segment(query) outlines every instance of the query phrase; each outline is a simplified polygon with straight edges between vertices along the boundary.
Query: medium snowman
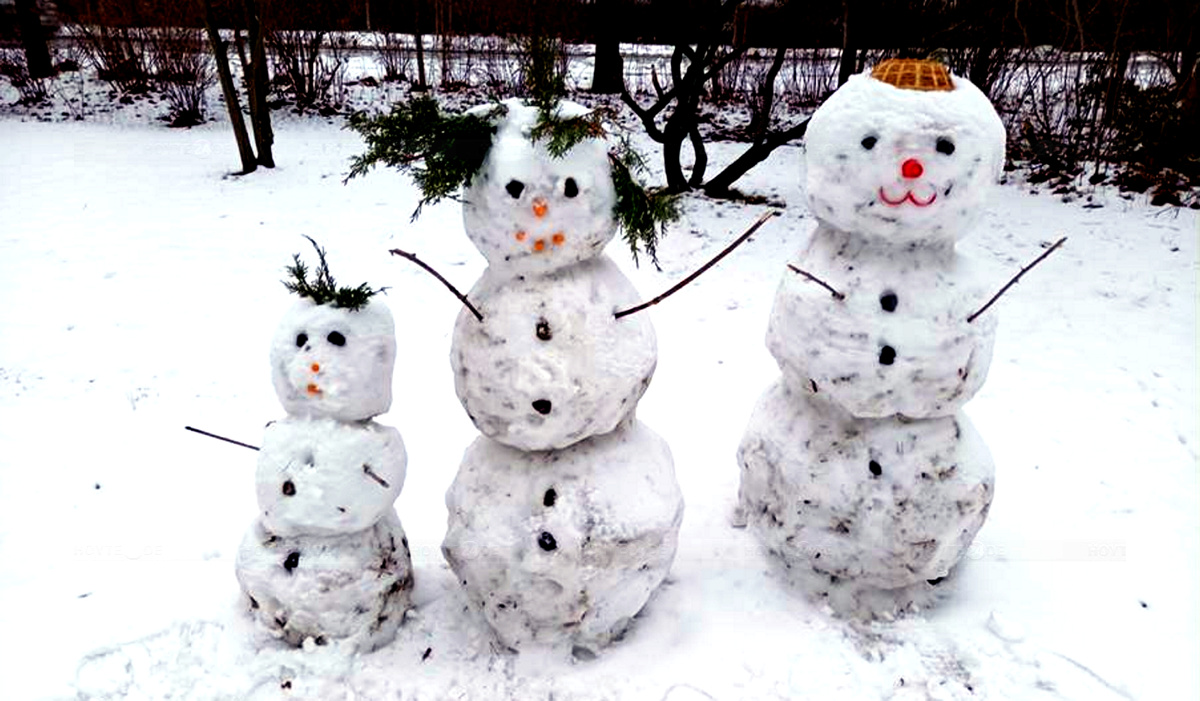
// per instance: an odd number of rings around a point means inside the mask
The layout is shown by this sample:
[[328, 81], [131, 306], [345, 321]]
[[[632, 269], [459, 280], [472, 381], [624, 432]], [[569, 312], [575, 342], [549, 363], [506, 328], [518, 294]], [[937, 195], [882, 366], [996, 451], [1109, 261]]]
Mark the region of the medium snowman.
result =
[[[634, 416], [637, 403], [649, 384], [656, 364], [655, 332], [645, 314], [617, 318], [616, 312], [639, 301], [632, 284], [603, 251], [618, 229], [614, 209], [618, 200], [608, 146], [600, 136], [585, 138], [557, 156], [534, 133], [547, 114], [517, 99], [491, 111], [496, 130], [483, 164], [464, 189], [463, 204], [465, 231], [489, 265], [468, 295], [482, 318], [464, 308], [454, 328], [451, 358], [458, 398], [482, 435], [468, 448], [446, 499], [449, 515], [443, 552], [465, 590], [469, 604], [482, 614], [504, 646], [519, 650], [531, 644], [564, 645], [592, 653], [621, 635], [666, 575], [675, 553], [683, 506], [668, 445]], [[586, 107], [558, 101], [551, 118], [569, 121], [588, 114]]]
[[370, 650], [391, 642], [410, 602], [412, 568], [408, 543], [393, 506], [405, 479], [406, 453], [399, 431], [371, 420], [389, 409], [396, 348], [392, 315], [368, 287], [336, 288], [319, 247], [321, 262], [316, 283], [310, 284], [298, 257], [291, 271], [296, 279], [287, 286], [302, 296], [285, 314], [274, 335], [270, 355], [273, 384], [288, 417], [268, 424], [259, 454], [256, 481], [260, 514], [243, 540], [236, 563], [237, 576], [259, 628], [297, 646], [312, 638], [317, 645], [345, 638], [355, 649]]
[[996, 317], [971, 315], [989, 296], [988, 282], [977, 266], [954, 247], [981, 217], [985, 200], [1004, 163], [1005, 131], [989, 100], [973, 84], [931, 61], [891, 60], [849, 80], [814, 113], [807, 132], [807, 195], [819, 226], [784, 274], [769, 321], [767, 344], [783, 375], [759, 400], [737, 454], [741, 469], [739, 511], [798, 583], [839, 612], [862, 616], [888, 615], [936, 600], [985, 518], [993, 495], [994, 467], [989, 451], [961, 409], [983, 384], [992, 355]]

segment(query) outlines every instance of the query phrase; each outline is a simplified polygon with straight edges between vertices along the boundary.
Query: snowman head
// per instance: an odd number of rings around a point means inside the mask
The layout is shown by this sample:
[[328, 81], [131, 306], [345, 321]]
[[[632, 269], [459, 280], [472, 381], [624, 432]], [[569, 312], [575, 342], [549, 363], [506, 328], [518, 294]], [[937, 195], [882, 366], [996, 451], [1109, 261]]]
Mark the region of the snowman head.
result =
[[807, 192], [811, 210], [821, 220], [847, 232], [875, 236], [895, 242], [950, 242], [962, 237], [981, 215], [987, 194], [1001, 173], [1007, 134], [988, 98], [968, 80], [949, 74], [942, 65], [928, 61], [892, 60], [882, 62], [870, 73], [853, 76], [814, 113], [806, 134]]
[[[505, 100], [493, 142], [480, 170], [474, 174], [465, 190], [463, 211], [466, 234], [493, 268], [515, 274], [548, 272], [598, 255], [615, 234], [617, 227], [614, 206], [616, 199], [607, 143], [601, 138], [585, 138], [559, 156], [552, 155], [545, 140], [536, 138], [533, 132], [539, 121], [539, 109], [517, 100]], [[587, 114], [589, 109], [571, 102], [558, 102], [555, 118], [569, 119]]]
[[284, 284], [302, 297], [286, 312], [273, 337], [270, 354], [273, 382], [278, 398], [289, 415], [313, 418], [330, 418], [342, 421], [361, 421], [386, 412], [390, 408], [392, 377], [396, 353], [393, 316], [385, 305], [369, 298], [376, 292], [365, 285], [354, 288], [338, 288], [329, 274], [322, 249], [317, 247], [320, 263], [315, 282], [307, 281], [307, 271], [296, 255], [294, 266], [287, 268], [293, 279]]

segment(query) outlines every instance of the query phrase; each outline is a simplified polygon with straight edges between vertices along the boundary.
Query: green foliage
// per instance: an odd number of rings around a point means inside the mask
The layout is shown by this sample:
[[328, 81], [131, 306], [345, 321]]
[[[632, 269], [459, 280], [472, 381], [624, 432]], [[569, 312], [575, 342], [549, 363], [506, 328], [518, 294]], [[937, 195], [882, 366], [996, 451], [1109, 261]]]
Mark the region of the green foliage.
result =
[[594, 110], [587, 114], [576, 117], [564, 119], [557, 118], [553, 112], [542, 111], [530, 135], [533, 141], [546, 141], [546, 148], [553, 157], [560, 158], [581, 142], [590, 138], [602, 138], [608, 134], [602, 124], [607, 114], [600, 110]]
[[351, 116], [349, 126], [363, 137], [368, 147], [367, 152], [353, 159], [347, 181], [368, 171], [378, 163], [392, 166], [412, 176], [424, 196], [411, 217], [416, 218], [424, 205], [435, 203], [446, 197], [453, 197], [460, 188], [466, 185], [482, 165], [491, 146], [496, 129], [491, 119], [502, 114], [506, 108], [498, 104], [486, 115], [451, 115], [443, 113], [434, 98], [419, 97], [409, 102], [397, 104], [390, 114], [372, 117], [360, 112]]
[[616, 198], [614, 213], [622, 230], [622, 235], [630, 247], [636, 264], [638, 260], [639, 249], [645, 251], [657, 268], [656, 246], [658, 237], [665, 234], [667, 224], [678, 219], [681, 214], [678, 196], [666, 193], [659, 189], [646, 189], [635, 180], [634, 173], [645, 168], [641, 156], [624, 142], [609, 154]]
[[291, 279], [283, 281], [285, 288], [303, 298], [311, 299], [317, 305], [330, 304], [332, 307], [356, 311], [365, 306], [372, 296], [383, 292], [385, 288], [373, 289], [365, 283], [353, 288], [347, 287], [338, 288], [329, 270], [325, 252], [311, 237], [305, 236], [316, 250], [318, 257], [318, 264], [315, 281], [308, 281], [308, 269], [298, 254], [293, 254], [293, 265], [285, 267]]

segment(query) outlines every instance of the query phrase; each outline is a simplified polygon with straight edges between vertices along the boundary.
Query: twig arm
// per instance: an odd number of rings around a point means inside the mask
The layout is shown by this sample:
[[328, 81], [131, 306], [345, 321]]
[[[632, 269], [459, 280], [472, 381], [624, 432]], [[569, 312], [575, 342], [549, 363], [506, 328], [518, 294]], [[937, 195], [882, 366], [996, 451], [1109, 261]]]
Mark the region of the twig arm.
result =
[[258, 447], [245, 443], [189, 426], [185, 426], [185, 430], [236, 445], [257, 451], [260, 450]]
[[614, 316], [618, 319], [635, 313], [657, 304], [692, 282], [743, 243], [761, 227], [768, 219], [780, 215], [779, 211], [773, 210], [765, 213], [745, 232], [737, 239], [705, 264], [668, 290], [654, 298], [630, 308], [615, 312]]
[[828, 290], [836, 300], [840, 301], [845, 299], [845, 295], [817, 277], [789, 263], [787, 267], [795, 273], [798, 274]]
[[1035, 260], [1023, 268], [989, 300], [982, 307], [967, 318], [967, 322], [971, 323], [988, 309], [1004, 294], [1014, 285], [1018, 282], [1023, 275], [1039, 264], [1063, 245], [1066, 241], [1068, 237], [1062, 237], [1045, 251]]
[[483, 322], [483, 316], [473, 304], [469, 301], [465, 295], [433, 268], [418, 258], [415, 254], [399, 249], [391, 249], [389, 252], [393, 255], [401, 256], [416, 264], [432, 275], [444, 285], [450, 292], [454, 294], [467, 309], [475, 316], [478, 321]]

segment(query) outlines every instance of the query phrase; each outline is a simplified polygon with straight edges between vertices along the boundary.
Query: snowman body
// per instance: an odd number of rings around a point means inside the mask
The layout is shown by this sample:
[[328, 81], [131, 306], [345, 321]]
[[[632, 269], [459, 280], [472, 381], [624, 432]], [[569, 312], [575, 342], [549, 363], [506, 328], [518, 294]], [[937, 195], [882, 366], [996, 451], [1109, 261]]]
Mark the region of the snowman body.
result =
[[961, 409], [985, 381], [994, 343], [995, 317], [967, 321], [990, 291], [979, 266], [956, 251], [954, 244], [974, 223], [1003, 162], [1004, 129], [986, 97], [967, 81], [944, 73], [945, 89], [918, 89], [880, 68], [872, 75], [855, 76], [814, 113], [808, 135], [808, 202], [819, 223], [807, 247], [794, 258], [794, 265], [838, 290], [840, 299], [806, 276], [785, 271], [768, 323], [767, 344], [783, 375], [759, 400], [737, 454], [741, 466], [740, 509], [770, 551], [778, 555], [794, 580], [840, 612], [868, 616], [898, 612], [934, 601], [985, 519], [994, 491], [994, 466], [987, 448]]
[[[636, 405], [651, 380], [656, 361], [656, 341], [651, 323], [643, 316], [615, 319], [614, 312], [638, 302], [633, 286], [602, 250], [615, 234], [614, 193], [606, 145], [600, 139], [588, 138], [558, 158], [530, 137], [538, 110], [510, 99], [487, 159], [464, 193], [464, 224], [468, 236], [489, 262], [487, 270], [468, 295], [484, 318], [460, 312], [453, 335], [451, 361], [459, 401], [483, 435], [468, 449], [446, 498], [449, 515], [443, 552], [466, 591], [469, 604], [483, 616], [503, 645], [516, 650], [531, 644], [599, 649], [620, 635], [666, 575], [674, 555], [683, 505], [667, 443], [635, 419]], [[587, 111], [570, 103], [560, 103], [558, 116], [573, 117]]]
[[357, 649], [370, 650], [391, 641], [410, 603], [412, 568], [407, 540], [393, 505], [404, 483], [407, 456], [399, 431], [370, 420], [389, 408], [395, 349], [394, 328], [390, 312], [377, 301], [353, 312], [301, 300], [286, 314], [273, 339], [271, 357], [274, 386], [289, 416], [268, 425], [259, 454], [256, 483], [260, 514], [244, 538], [237, 560], [237, 575], [259, 627], [295, 646], [312, 640], [349, 639]]

